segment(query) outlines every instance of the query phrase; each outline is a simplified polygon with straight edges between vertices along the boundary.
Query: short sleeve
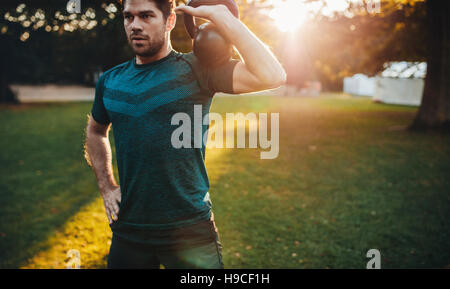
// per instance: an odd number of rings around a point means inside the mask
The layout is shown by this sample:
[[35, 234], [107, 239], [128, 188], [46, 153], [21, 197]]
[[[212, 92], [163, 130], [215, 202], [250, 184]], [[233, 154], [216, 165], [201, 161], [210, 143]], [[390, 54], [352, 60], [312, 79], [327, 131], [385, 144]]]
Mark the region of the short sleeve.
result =
[[233, 93], [233, 72], [236, 65], [239, 61], [232, 59], [220, 66], [216, 68], [209, 68], [201, 65], [195, 56], [192, 52], [184, 55], [184, 59], [190, 64], [197, 79], [201, 87], [206, 90], [213, 94], [216, 92]]
[[105, 73], [98, 79], [96, 86], [94, 103], [91, 112], [91, 114], [95, 121], [99, 123], [104, 125], [108, 125], [110, 122], [106, 109], [103, 102], [104, 82]]
[[233, 59], [222, 65], [213, 69], [207, 69], [207, 79], [208, 87], [211, 91], [216, 92], [233, 93], [233, 72], [236, 65], [239, 61]]

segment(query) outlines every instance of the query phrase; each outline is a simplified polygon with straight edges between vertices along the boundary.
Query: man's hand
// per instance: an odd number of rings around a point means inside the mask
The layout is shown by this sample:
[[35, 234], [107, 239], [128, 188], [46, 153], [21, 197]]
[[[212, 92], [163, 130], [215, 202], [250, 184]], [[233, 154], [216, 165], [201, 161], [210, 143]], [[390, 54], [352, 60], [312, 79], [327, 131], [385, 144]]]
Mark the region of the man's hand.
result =
[[120, 186], [115, 186], [113, 187], [100, 192], [103, 199], [104, 204], [109, 223], [110, 224], [111, 224], [118, 219], [119, 207], [119, 205], [121, 201], [121, 193]]
[[195, 17], [205, 18], [215, 24], [218, 30], [224, 38], [228, 40], [235, 46], [243, 60], [237, 63], [233, 72], [233, 86], [232, 91], [222, 91], [230, 93], [245, 93], [258, 91], [275, 88], [285, 84], [287, 78], [285, 70], [267, 46], [263, 43], [238, 19], [231, 13], [225, 5], [202, 5], [196, 8], [182, 5], [177, 7], [175, 11], [189, 14]]

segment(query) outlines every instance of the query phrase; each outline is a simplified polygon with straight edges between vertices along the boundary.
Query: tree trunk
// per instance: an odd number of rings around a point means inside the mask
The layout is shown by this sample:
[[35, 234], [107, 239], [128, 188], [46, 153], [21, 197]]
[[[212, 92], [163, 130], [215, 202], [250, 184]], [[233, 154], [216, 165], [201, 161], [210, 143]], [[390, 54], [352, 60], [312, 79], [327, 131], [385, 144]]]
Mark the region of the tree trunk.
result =
[[422, 102], [415, 120], [412, 125], [412, 129], [441, 129], [450, 130], [450, 33], [450, 21], [449, 17], [450, 11], [450, 1], [434, 0], [427, 0], [428, 42], [427, 72], [422, 100]]
[[19, 102], [17, 98], [11, 90], [9, 86], [9, 75], [11, 67], [11, 61], [10, 52], [13, 48], [7, 36], [0, 35], [0, 43], [3, 43], [0, 47], [0, 103], [11, 103], [18, 104]]
[[11, 90], [6, 82], [2, 79], [0, 82], [0, 103], [7, 103], [14, 104], [18, 104], [19, 102], [17, 98]]

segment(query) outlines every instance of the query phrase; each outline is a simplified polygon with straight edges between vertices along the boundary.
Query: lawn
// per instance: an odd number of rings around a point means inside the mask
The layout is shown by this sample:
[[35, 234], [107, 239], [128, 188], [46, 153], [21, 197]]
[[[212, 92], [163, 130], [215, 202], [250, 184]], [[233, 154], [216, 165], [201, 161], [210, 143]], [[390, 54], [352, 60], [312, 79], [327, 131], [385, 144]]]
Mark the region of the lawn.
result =
[[[280, 149], [278, 159], [260, 160], [260, 149], [208, 149], [206, 155], [213, 208], [223, 247], [223, 257], [226, 268], [366, 268], [366, 252], [373, 247], [381, 252], [381, 268], [442, 268], [450, 265], [450, 134], [412, 132], [405, 129], [414, 118], [417, 108], [376, 104], [365, 98], [350, 98], [337, 93], [315, 98], [241, 96], [215, 99], [211, 110], [224, 114], [228, 112], [278, 112], [280, 120]], [[95, 176], [83, 159], [84, 130], [91, 103], [30, 104], [19, 108], [0, 107], [1, 134], [0, 147], [0, 268], [63, 268], [68, 260], [67, 253], [70, 249], [80, 250], [82, 268], [105, 268], [111, 236], [103, 206], [97, 190]]]

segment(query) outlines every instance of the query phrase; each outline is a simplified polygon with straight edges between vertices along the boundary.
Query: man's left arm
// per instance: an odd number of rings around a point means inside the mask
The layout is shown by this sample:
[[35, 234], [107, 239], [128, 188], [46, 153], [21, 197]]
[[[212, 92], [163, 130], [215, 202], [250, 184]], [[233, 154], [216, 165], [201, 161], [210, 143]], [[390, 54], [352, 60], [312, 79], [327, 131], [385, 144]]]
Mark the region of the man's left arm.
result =
[[244, 61], [236, 64], [233, 74], [233, 89], [232, 93], [245, 93], [269, 89], [278, 87], [282, 85], [286, 82], [286, 73], [281, 65], [267, 46], [260, 40], [238, 19], [233, 16], [226, 6], [222, 5], [205, 5], [195, 8], [184, 6], [178, 6], [175, 11], [181, 11], [197, 17], [205, 18], [215, 24], [222, 35], [226, 37], [236, 48]]

